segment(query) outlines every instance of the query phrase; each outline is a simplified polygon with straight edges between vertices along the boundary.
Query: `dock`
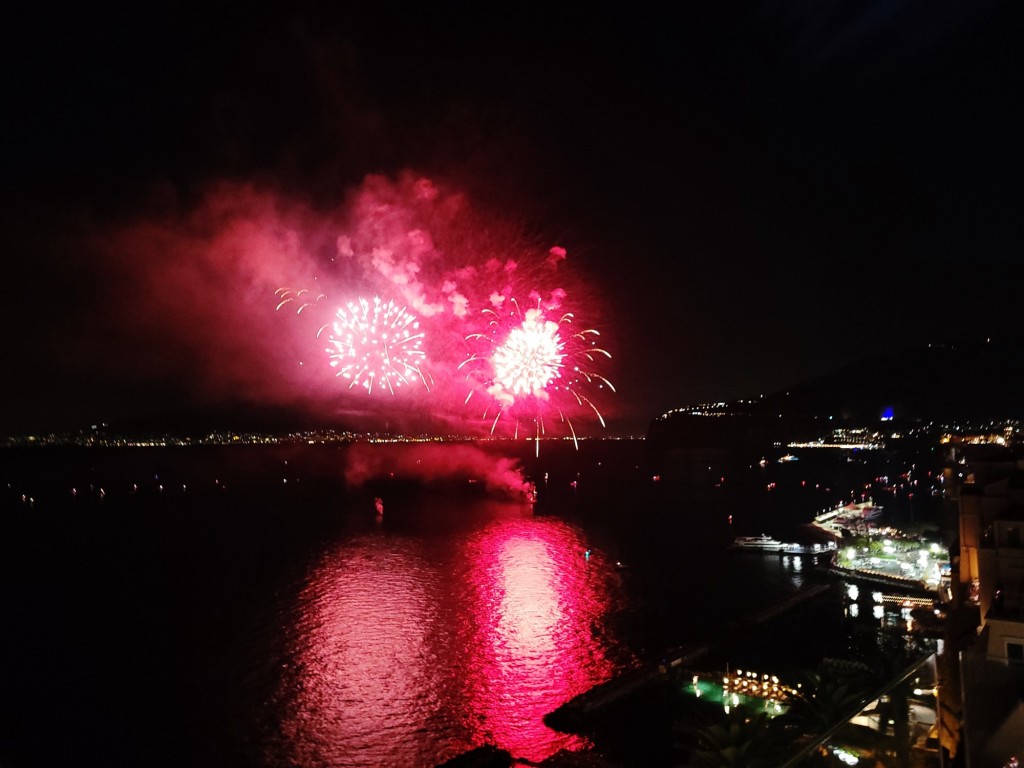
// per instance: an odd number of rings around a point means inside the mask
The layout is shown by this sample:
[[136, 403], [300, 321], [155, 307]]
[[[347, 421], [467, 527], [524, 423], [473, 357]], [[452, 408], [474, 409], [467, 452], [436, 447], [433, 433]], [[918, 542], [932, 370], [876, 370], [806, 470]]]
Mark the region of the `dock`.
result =
[[[705, 642], [689, 644], [670, 649], [660, 659], [606, 681], [571, 699], [543, 718], [545, 724], [554, 729], [564, 732], [577, 732], [604, 709], [639, 690], [664, 678], [671, 670], [688, 666], [710, 653], [715, 645], [714, 639]], [[801, 603], [825, 593], [832, 588], [832, 584], [818, 584], [802, 588], [795, 593], [765, 608], [738, 619], [729, 625], [727, 632], [732, 632], [739, 628], [749, 628], [774, 618]]]
[[831, 574], [843, 578], [892, 588], [913, 594], [934, 595], [936, 590], [920, 580], [905, 576], [885, 573], [870, 570], [841, 567], [833, 564], [826, 570]]
[[669, 669], [687, 665], [710, 652], [709, 644], [701, 643], [677, 647], [664, 654], [658, 662], [649, 663], [604, 682], [574, 697], [543, 718], [546, 725], [561, 732], [574, 732], [600, 711], [650, 684], [660, 680]]
[[752, 627], [770, 620], [803, 602], [831, 590], [831, 584], [818, 584], [805, 587], [788, 597], [769, 606], [730, 623], [730, 628], [734, 630], [740, 628]]

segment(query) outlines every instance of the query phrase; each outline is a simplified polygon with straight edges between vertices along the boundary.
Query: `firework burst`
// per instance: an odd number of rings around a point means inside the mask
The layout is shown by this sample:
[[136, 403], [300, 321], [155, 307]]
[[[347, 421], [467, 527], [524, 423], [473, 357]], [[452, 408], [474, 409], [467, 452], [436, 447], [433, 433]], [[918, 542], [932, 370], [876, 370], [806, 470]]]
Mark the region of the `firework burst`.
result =
[[530, 395], [546, 399], [547, 395], [545, 388], [561, 375], [564, 356], [564, 343], [559, 336], [557, 324], [537, 318], [532, 310], [519, 327], [513, 328], [505, 341], [494, 352], [491, 358], [495, 384], [513, 396]]
[[514, 417], [517, 437], [521, 421], [532, 422], [537, 438], [545, 433], [545, 420], [554, 417], [566, 424], [574, 440], [576, 435], [570, 416], [571, 412], [582, 409], [592, 412], [604, 427], [604, 419], [593, 399], [595, 390], [607, 389], [614, 393], [614, 385], [595, 370], [599, 360], [611, 358], [610, 354], [596, 345], [600, 333], [595, 329], [576, 330], [572, 313], [563, 313], [557, 321], [547, 319], [539, 298], [535, 307], [522, 311], [514, 297], [498, 310], [484, 309], [488, 324], [487, 330], [465, 337], [474, 349], [458, 368], [466, 370], [471, 386], [467, 401], [477, 392], [486, 392], [489, 410], [492, 406], [498, 408], [491, 427], [492, 434], [503, 415]]
[[375, 392], [395, 394], [396, 390], [420, 382], [429, 390], [429, 377], [424, 375], [422, 366], [426, 356], [422, 346], [424, 336], [417, 317], [392, 301], [384, 302], [377, 296], [371, 301], [360, 299], [338, 309], [333, 322], [321, 327], [318, 336], [330, 326], [328, 337], [330, 344], [326, 349], [332, 366], [338, 369], [336, 375], [347, 380], [349, 389], [359, 387], [371, 394]]

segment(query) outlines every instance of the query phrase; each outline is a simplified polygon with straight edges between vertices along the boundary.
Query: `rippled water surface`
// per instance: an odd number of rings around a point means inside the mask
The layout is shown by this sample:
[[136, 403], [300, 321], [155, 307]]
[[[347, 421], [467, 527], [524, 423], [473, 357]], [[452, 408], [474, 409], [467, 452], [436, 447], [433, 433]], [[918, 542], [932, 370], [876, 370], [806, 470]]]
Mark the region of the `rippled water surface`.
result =
[[[668, 645], [702, 639], [728, 619], [793, 591], [806, 576], [801, 562], [726, 554], [732, 513], [742, 522], [745, 507], [660, 487], [643, 468], [639, 445], [544, 454], [522, 463], [541, 488], [537, 505], [465, 480], [400, 484], [391, 479], [354, 488], [342, 480], [351, 456], [335, 448], [20, 455], [6, 466], [0, 599], [3, 611], [0, 761], [15, 765], [165, 765], [428, 766], [487, 742], [534, 761], [585, 742], [547, 728], [541, 718], [565, 701], [624, 670], [653, 659]], [[375, 515], [374, 497], [381, 497], [385, 514]]]
[[335, 543], [316, 560], [300, 593], [280, 604], [288, 662], [282, 668], [275, 706], [282, 712], [281, 735], [271, 754], [300, 764], [369, 765], [429, 764], [476, 743], [497, 743], [521, 757], [538, 760], [578, 740], [548, 729], [540, 719], [564, 701], [607, 678], [616, 668], [608, 658], [616, 642], [599, 631], [603, 618], [622, 593], [614, 566], [580, 556], [587, 548], [581, 529], [557, 519], [531, 517], [529, 507], [480, 502], [459, 510], [475, 525], [439, 538], [392, 534], [384, 528]]

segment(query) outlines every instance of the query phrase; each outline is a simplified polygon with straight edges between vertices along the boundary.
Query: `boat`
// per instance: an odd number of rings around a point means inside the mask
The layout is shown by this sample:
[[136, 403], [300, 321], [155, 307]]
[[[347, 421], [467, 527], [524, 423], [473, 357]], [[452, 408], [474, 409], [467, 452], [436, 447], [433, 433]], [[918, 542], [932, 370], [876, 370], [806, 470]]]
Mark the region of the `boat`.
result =
[[537, 491], [535, 483], [530, 482], [524, 487], [524, 495], [528, 504], [535, 504], [537, 500]]
[[834, 541], [824, 543], [802, 544], [786, 544], [783, 549], [783, 554], [798, 555], [817, 555], [835, 552], [838, 544]]
[[785, 543], [775, 539], [766, 534], [762, 534], [758, 536], [743, 536], [735, 537], [729, 548], [735, 550], [770, 551], [775, 552], [783, 550], [787, 546]]

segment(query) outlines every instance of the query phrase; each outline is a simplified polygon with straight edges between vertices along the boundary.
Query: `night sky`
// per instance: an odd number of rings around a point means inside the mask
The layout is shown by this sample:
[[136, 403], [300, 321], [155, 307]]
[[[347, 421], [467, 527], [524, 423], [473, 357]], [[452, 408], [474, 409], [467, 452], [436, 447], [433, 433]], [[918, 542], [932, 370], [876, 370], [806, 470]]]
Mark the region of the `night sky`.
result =
[[[568, 253], [556, 272], [542, 272], [546, 291], [567, 284], [572, 309], [594, 321], [612, 358], [602, 370], [618, 391], [600, 402], [611, 435], [642, 432], [651, 418], [675, 406], [775, 391], [871, 355], [952, 339], [1019, 332], [1024, 117], [1020, 15], [1015, 3], [864, 3], [799, 0], [745, 4], [693, 3], [669, 12], [639, 3], [602, 11], [592, 4], [529, 11], [480, 3], [466, 8], [295, 4], [268, 10], [157, 5], [52, 7], [6, 13], [3, 55], [3, 251], [6, 279], [1, 348], [4, 364], [0, 433], [63, 429], [236, 399], [342, 414], [358, 427], [360, 414], [403, 408], [394, 400], [372, 405], [279, 370], [301, 352], [271, 347], [278, 326], [285, 346], [296, 343], [295, 316], [274, 310], [274, 279], [305, 280], [352, 224], [359, 201], [407, 198], [424, 179], [465, 216], [424, 209], [438, 253], [484, 253], [538, 263], [556, 245]], [[292, 246], [236, 253], [262, 236]], [[445, 402], [444, 424], [456, 424], [456, 406]]]

